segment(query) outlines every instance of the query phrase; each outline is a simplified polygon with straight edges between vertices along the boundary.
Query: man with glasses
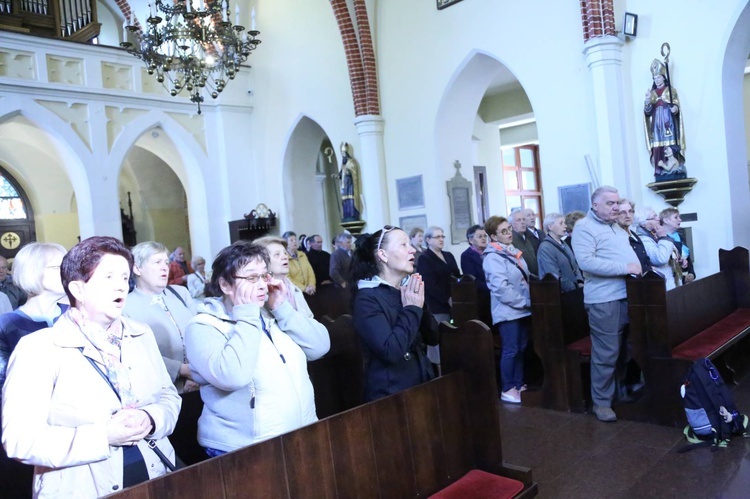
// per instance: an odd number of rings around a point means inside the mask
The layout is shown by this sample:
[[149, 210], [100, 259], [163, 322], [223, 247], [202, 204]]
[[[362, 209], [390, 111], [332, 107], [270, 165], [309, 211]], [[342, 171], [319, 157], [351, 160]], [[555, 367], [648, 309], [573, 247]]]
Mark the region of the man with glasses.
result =
[[461, 269], [463, 273], [474, 276], [475, 278], [477, 290], [481, 293], [489, 293], [483, 268], [482, 267], [482, 254], [486, 248], [488, 243], [488, 237], [483, 227], [479, 225], [474, 225], [466, 231], [466, 236], [470, 246], [461, 255]]
[[623, 347], [623, 330], [628, 322], [625, 279], [628, 274], [641, 274], [641, 265], [628, 240], [627, 234], [617, 223], [619, 212], [619, 193], [613, 186], [601, 186], [592, 193], [590, 212], [574, 226], [573, 248], [578, 264], [584, 275], [584, 303], [589, 316], [592, 346], [591, 357], [591, 392], [593, 403], [593, 412], [600, 421], [613, 422], [618, 419], [611, 407], [619, 384], [624, 383], [627, 349]]

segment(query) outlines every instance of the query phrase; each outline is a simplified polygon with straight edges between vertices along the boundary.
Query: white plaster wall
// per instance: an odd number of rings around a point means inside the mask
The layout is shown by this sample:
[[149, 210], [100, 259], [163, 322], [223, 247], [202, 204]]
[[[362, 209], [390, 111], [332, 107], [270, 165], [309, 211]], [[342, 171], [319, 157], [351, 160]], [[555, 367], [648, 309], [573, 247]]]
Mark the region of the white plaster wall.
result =
[[[478, 89], [479, 95], [454, 96], [446, 91], [472, 53], [480, 52], [504, 64], [517, 77], [527, 94], [537, 120], [542, 165], [551, 165], [543, 170], [544, 186], [585, 182], [589, 179], [582, 156], [596, 152], [591, 120], [586, 114], [588, 75], [581, 52], [582, 46], [579, 6], [576, 2], [543, 1], [511, 2], [471, 0], [438, 12], [431, 2], [405, 3], [389, 1], [379, 3], [379, 69], [381, 81], [389, 189], [398, 178], [425, 172], [426, 212], [430, 214], [430, 223], [448, 226], [450, 221], [444, 182], [453, 175], [453, 159], [460, 159], [464, 165], [471, 159], [471, 134], [475, 115], [486, 88]], [[453, 108], [469, 113], [467, 127], [455, 130], [452, 116], [437, 123], [438, 109], [443, 99]], [[504, 207], [497, 200], [503, 196], [502, 176], [489, 173], [492, 210]], [[448, 140], [436, 142], [436, 136], [445, 126], [451, 129]], [[395, 196], [391, 196], [391, 214], [394, 221], [399, 215]], [[546, 197], [545, 203], [557, 207], [556, 192], [552, 190]], [[550, 91], [553, 86], [564, 90]], [[460, 117], [465, 124], [468, 117]]]
[[[290, 187], [284, 184], [284, 159], [292, 132], [302, 117], [308, 117], [319, 125], [337, 149], [340, 142], [351, 142], [355, 158], [359, 158], [359, 143], [353, 123], [354, 113], [347, 66], [342, 42], [330, 3], [325, 0], [307, 0], [303, 2], [288, 0], [259, 0], [254, 3], [257, 14], [257, 27], [261, 32], [262, 44], [251, 57], [252, 73], [253, 110], [250, 122], [240, 115], [226, 118], [223, 128], [227, 153], [233, 157], [227, 164], [227, 183], [230, 219], [238, 219], [262, 201], [279, 214], [279, 230], [307, 230], [294, 217], [299, 204], [322, 217], [324, 211], [309, 197], [293, 196]], [[317, 155], [317, 149], [310, 158], [299, 158], [313, 173]]]

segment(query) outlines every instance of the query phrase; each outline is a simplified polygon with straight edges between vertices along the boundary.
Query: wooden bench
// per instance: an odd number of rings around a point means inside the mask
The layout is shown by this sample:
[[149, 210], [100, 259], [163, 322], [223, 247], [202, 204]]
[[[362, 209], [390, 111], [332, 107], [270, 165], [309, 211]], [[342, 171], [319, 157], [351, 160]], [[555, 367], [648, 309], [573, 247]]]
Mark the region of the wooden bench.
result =
[[291, 432], [201, 463], [122, 491], [114, 496], [140, 499], [170, 497], [199, 498], [257, 497], [268, 498], [383, 498], [424, 497], [443, 491], [441, 497], [475, 497], [463, 485], [477, 491], [488, 482], [497, 492], [498, 486], [508, 494], [491, 497], [531, 497], [538, 492], [529, 470], [505, 464], [502, 459], [497, 391], [492, 373], [492, 340], [488, 329], [482, 323], [474, 322], [463, 326], [460, 331], [448, 331], [442, 344], [450, 351], [443, 360], [446, 375], [408, 390], [352, 409]]
[[727, 383], [735, 381], [734, 371], [738, 366], [732, 357], [739, 343], [750, 335], [750, 258], [746, 249], [738, 247], [730, 251], [719, 250], [720, 272], [666, 292], [662, 278], [650, 273], [640, 278], [627, 278], [627, 287], [631, 335], [644, 336], [647, 347], [647, 355], [644, 372], [646, 385], [644, 394], [648, 408], [646, 416], [641, 419], [669, 426], [685, 425], [683, 408], [679, 394], [679, 386], [692, 363], [699, 358], [708, 357], [716, 363]]
[[591, 346], [590, 331], [587, 315], [583, 306], [583, 293], [581, 289], [568, 293], [562, 293], [558, 279], [548, 273], [542, 280], [532, 279], [530, 285], [532, 316], [531, 335], [535, 352], [541, 360], [543, 371], [543, 381], [540, 391], [524, 393], [523, 404], [564, 411], [584, 412], [590, 399], [590, 375], [589, 371]]
[[477, 288], [474, 276], [466, 274], [459, 278], [451, 281], [451, 298], [452, 304], [451, 315], [455, 324], [462, 324], [470, 320], [478, 320], [491, 327], [492, 323], [489, 293], [482, 293]]
[[308, 304], [315, 318], [319, 320], [324, 316], [334, 319], [346, 314], [351, 314], [352, 310], [352, 300], [351, 293], [348, 289], [335, 287], [333, 284], [326, 284], [318, 286], [314, 295], [309, 295], [305, 294], [304, 297]]

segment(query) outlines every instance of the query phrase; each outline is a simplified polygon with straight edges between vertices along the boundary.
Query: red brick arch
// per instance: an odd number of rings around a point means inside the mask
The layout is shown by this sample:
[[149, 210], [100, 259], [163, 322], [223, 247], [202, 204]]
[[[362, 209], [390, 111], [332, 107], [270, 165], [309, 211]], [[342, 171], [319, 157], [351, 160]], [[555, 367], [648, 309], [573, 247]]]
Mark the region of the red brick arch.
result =
[[616, 36], [613, 0], [580, 0], [583, 33], [584, 41], [594, 38], [605, 36]]
[[371, 33], [365, 0], [354, 0], [354, 11], [356, 22], [356, 27], [350, 15], [346, 0], [331, 0], [331, 5], [340, 30], [345, 50], [356, 116], [369, 114], [380, 115], [376, 62]]

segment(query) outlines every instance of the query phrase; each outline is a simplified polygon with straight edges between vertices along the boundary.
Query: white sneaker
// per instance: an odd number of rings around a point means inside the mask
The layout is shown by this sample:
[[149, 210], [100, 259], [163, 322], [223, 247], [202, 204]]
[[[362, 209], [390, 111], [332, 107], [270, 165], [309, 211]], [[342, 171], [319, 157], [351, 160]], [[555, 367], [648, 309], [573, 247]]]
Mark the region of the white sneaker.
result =
[[514, 387], [509, 390], [501, 393], [501, 401], [516, 404], [521, 404], [521, 400], [520, 393]]

